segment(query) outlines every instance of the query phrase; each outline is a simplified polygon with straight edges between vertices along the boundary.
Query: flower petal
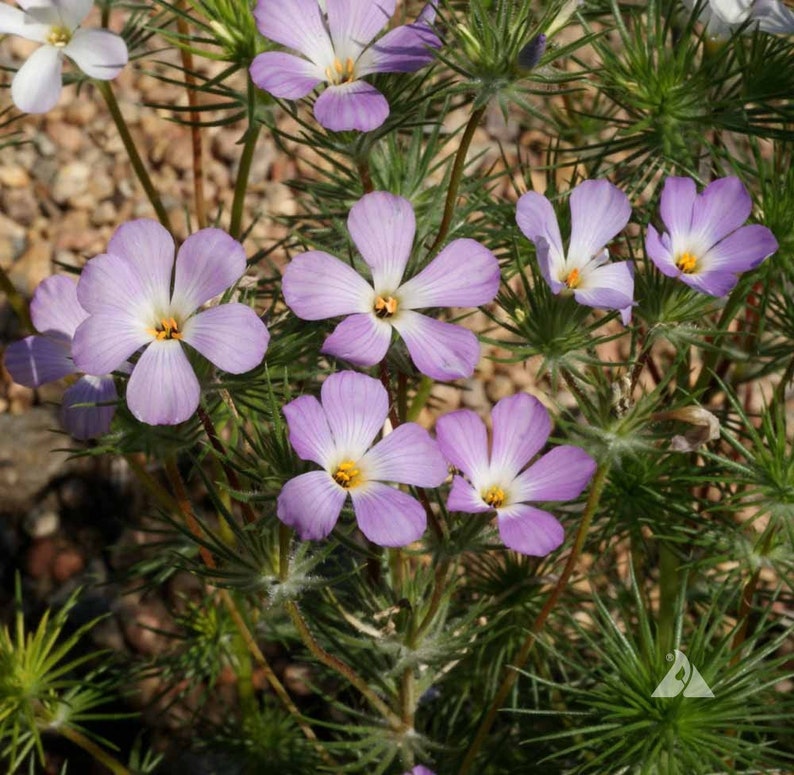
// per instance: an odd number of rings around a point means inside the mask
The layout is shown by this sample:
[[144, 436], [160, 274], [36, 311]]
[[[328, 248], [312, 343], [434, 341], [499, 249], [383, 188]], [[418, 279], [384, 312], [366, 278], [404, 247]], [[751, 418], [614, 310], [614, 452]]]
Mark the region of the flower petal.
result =
[[317, 99], [314, 106], [314, 115], [318, 122], [327, 129], [338, 132], [352, 130], [367, 132], [380, 127], [389, 115], [389, 105], [385, 97], [372, 85], [360, 79], [339, 85], [329, 86]]
[[457, 239], [444, 248], [422, 271], [400, 287], [399, 294], [402, 307], [409, 309], [454, 306], [477, 306], [491, 302], [498, 291], [500, 280], [500, 270], [498, 262], [491, 252], [477, 241], [470, 239]]
[[544, 273], [545, 278], [551, 285], [551, 277], [557, 278], [558, 274], [564, 269], [565, 257], [557, 218], [551, 203], [546, 197], [534, 192], [528, 192], [520, 197], [516, 206], [516, 221], [523, 234], [534, 243], [539, 255], [541, 246], [545, 246], [545, 254], [548, 276]]
[[391, 340], [391, 327], [388, 323], [379, 320], [371, 313], [351, 315], [339, 323], [330, 336], [326, 338], [321, 351], [358, 366], [372, 366], [382, 361], [388, 350]]
[[574, 297], [578, 303], [591, 307], [621, 310], [632, 304], [634, 292], [634, 279], [631, 262], [623, 261], [590, 268], [583, 271], [581, 285], [574, 290]]
[[709, 184], [695, 200], [693, 207], [691, 228], [693, 241], [702, 246], [704, 251], [743, 225], [749, 216], [752, 208], [752, 201], [749, 194], [740, 180], [734, 176], [716, 180]]
[[335, 57], [330, 38], [325, 25], [319, 3], [315, 0], [292, 0], [285, 2], [270, 0], [258, 0], [254, 13], [257, 26], [262, 35], [271, 40], [300, 52], [317, 64], [331, 63]]
[[305, 97], [326, 77], [320, 66], [308, 60], [283, 52], [268, 51], [256, 56], [250, 66], [251, 79], [258, 87], [278, 98], [291, 99], [299, 99]]
[[90, 12], [94, 4], [94, 0], [57, 0], [51, 4], [56, 6], [65, 26], [71, 29], [77, 28], [86, 18]]
[[645, 243], [646, 254], [651, 260], [660, 272], [669, 277], [676, 277], [681, 273], [676, 265], [674, 256], [669, 246], [670, 238], [668, 234], [664, 234], [660, 235], [654, 227], [648, 224]]
[[137, 319], [117, 311], [112, 313], [99, 313], [89, 317], [77, 328], [72, 343], [72, 353], [77, 369], [86, 373], [98, 376], [106, 375], [120, 367], [135, 352], [141, 347], [152, 341], [152, 335], [148, 333]]
[[89, 314], [82, 308], [77, 298], [77, 285], [75, 280], [65, 275], [54, 275], [43, 280], [37, 287], [30, 305], [30, 313], [33, 324], [39, 333], [59, 333], [71, 340], [76, 329]]
[[420, 372], [434, 379], [447, 380], [471, 377], [480, 357], [480, 349], [477, 337], [470, 331], [460, 326], [437, 320], [407, 309], [394, 318], [392, 322], [403, 338], [413, 361]]
[[304, 460], [310, 460], [328, 469], [334, 464], [335, 446], [325, 413], [319, 401], [313, 396], [302, 396], [285, 405], [282, 410], [287, 420], [289, 431], [289, 440], [299, 457]]
[[50, 29], [49, 25], [36, 23], [33, 18], [16, 8], [3, 4], [0, 8], [0, 35], [16, 35], [35, 42], [43, 43]]
[[108, 432], [116, 409], [115, 403], [118, 397], [113, 377], [98, 377], [87, 375], [82, 377], [64, 392], [62, 403], [62, 422], [68, 433], [73, 437], [80, 440], [95, 438]]
[[385, 26], [393, 15], [396, 7], [396, 0], [326, 0], [328, 24], [336, 56], [344, 63], [349, 57], [355, 62], [361, 53]]
[[670, 176], [666, 178], [660, 198], [659, 210], [663, 223], [673, 239], [680, 235], [688, 235], [691, 231], [693, 210], [697, 196], [696, 183], [690, 178]]
[[156, 322], [154, 306], [154, 302], [147, 294], [147, 288], [130, 261], [120, 255], [101, 254], [88, 261], [81, 273], [77, 286], [77, 297], [81, 306], [90, 314], [106, 313], [110, 315], [122, 314], [125, 318], [131, 315], [140, 319], [140, 326], [151, 325]]
[[44, 113], [54, 108], [59, 99], [62, 86], [62, 51], [56, 47], [45, 45], [34, 51], [13, 77], [11, 88], [12, 100], [18, 109], [24, 112], [33, 114]]
[[346, 491], [336, 484], [327, 471], [313, 471], [298, 476], [286, 482], [277, 499], [277, 516], [282, 522], [296, 530], [301, 540], [321, 540], [328, 536], [335, 526], [347, 496]]
[[60, 379], [75, 372], [76, 368], [70, 356], [69, 341], [63, 337], [42, 336], [34, 335], [12, 343], [5, 349], [4, 362], [5, 367], [15, 382], [26, 387], [37, 387], [48, 382]]
[[715, 271], [722, 271], [734, 273], [741, 273], [755, 268], [778, 249], [778, 244], [772, 232], [765, 226], [755, 224], [741, 227], [715, 245], [701, 259], [700, 263], [704, 272]]
[[519, 476], [511, 486], [511, 495], [515, 501], [566, 501], [578, 497], [587, 485], [595, 472], [596, 464], [589, 454], [579, 447], [567, 445], [556, 447], [542, 457]]
[[240, 279], [246, 269], [246, 257], [244, 247], [223, 230], [215, 228], [205, 228], [189, 236], [178, 250], [176, 261], [173, 292], [171, 297], [172, 307], [177, 307], [186, 315], [191, 313], [204, 303], [222, 293]]
[[441, 42], [427, 21], [418, 21], [392, 29], [364, 53], [357, 68], [358, 75], [363, 76], [370, 73], [413, 72], [431, 63], [434, 58], [434, 49], [441, 47]]
[[460, 476], [454, 476], [448, 497], [447, 504], [448, 510], [469, 513], [482, 513], [493, 509], [483, 501], [476, 489], [468, 482]]
[[531, 556], [545, 556], [559, 547], [564, 541], [564, 529], [557, 519], [547, 512], [524, 504], [517, 504], [511, 507], [499, 510], [497, 517], [498, 528], [503, 542], [507, 547], [519, 553]]
[[362, 457], [383, 425], [388, 413], [388, 397], [386, 391], [379, 381], [365, 375], [350, 371], [344, 371], [330, 375], [323, 383], [321, 390], [321, 400], [335, 444], [341, 458], [356, 461]]
[[114, 79], [128, 62], [128, 51], [125, 41], [118, 35], [104, 29], [78, 29], [74, 33], [68, 45], [63, 49], [64, 53], [72, 59], [87, 76], [102, 80]]
[[200, 397], [200, 387], [196, 376], [179, 341], [172, 339], [152, 342], [141, 355], [132, 372], [127, 387], [126, 399], [129, 409], [138, 420], [151, 425], [174, 425], [189, 419], [198, 408]]
[[351, 266], [328, 254], [320, 251], [310, 251], [294, 258], [284, 270], [282, 286], [285, 302], [299, 318], [306, 320], [318, 320], [355, 313], [372, 313], [375, 297], [374, 290]]
[[450, 463], [465, 474], [476, 487], [484, 486], [489, 469], [487, 429], [482, 419], [472, 410], [464, 409], [443, 415], [436, 421], [436, 435], [441, 452]]
[[368, 480], [395, 482], [423, 487], [438, 487], [448, 476], [448, 467], [436, 443], [425, 429], [415, 423], [410, 422], [400, 425], [371, 448], [359, 461], [360, 466]]
[[377, 482], [370, 482], [366, 486], [351, 489], [350, 492], [358, 525], [363, 534], [372, 542], [380, 546], [391, 547], [405, 546], [419, 539], [425, 531], [427, 520], [426, 512], [420, 503], [409, 495], [393, 487]]
[[585, 180], [573, 190], [570, 197], [571, 219], [571, 236], [567, 257], [569, 268], [582, 267], [598, 254], [609, 241], [626, 226], [631, 215], [631, 206], [626, 195], [609, 181], [603, 180]]
[[351, 209], [347, 223], [350, 234], [359, 252], [372, 271], [375, 290], [378, 294], [393, 293], [398, 289], [411, 253], [415, 232], [415, 216], [411, 203], [405, 198], [381, 191], [365, 194]]
[[[538, 399], [525, 393], [519, 393], [500, 400], [492, 410], [493, 437], [491, 457], [491, 475], [504, 482], [512, 480], [529, 461], [545, 444], [551, 430], [551, 422], [548, 412]], [[511, 499], [515, 502], [516, 498], [511, 491]]]
[[138, 275], [145, 296], [157, 309], [166, 310], [170, 299], [171, 277], [174, 264], [174, 241], [168, 231], [158, 222], [152, 219], [142, 218], [125, 223], [116, 230], [108, 245], [107, 253], [123, 258]]
[[233, 374], [242, 374], [260, 365], [264, 357], [270, 336], [266, 326], [251, 308], [241, 303], [229, 303], [204, 310], [187, 321], [183, 328], [183, 341], [193, 347], [217, 367], [223, 371]]
[[779, 0], [756, 0], [752, 10], [752, 17], [758, 24], [760, 30], [767, 33], [783, 35], [789, 35], [794, 33], [794, 11]]

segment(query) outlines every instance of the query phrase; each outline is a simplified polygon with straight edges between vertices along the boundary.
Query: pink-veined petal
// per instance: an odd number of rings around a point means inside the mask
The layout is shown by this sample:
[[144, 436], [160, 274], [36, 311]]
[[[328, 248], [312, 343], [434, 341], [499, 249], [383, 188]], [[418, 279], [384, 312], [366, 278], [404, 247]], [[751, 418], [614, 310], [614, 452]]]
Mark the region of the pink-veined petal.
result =
[[516, 221], [523, 234], [534, 243], [540, 260], [540, 252], [543, 248], [545, 267], [544, 277], [550, 284], [552, 276], [556, 279], [565, 266], [565, 256], [557, 218], [551, 203], [546, 197], [534, 192], [529, 192], [521, 196], [516, 205]]
[[189, 419], [198, 408], [200, 397], [200, 387], [196, 376], [179, 341], [172, 339], [152, 342], [141, 355], [132, 372], [127, 387], [126, 398], [129, 409], [138, 420], [151, 425], [174, 425]]
[[704, 271], [691, 274], [680, 273], [678, 279], [699, 292], [718, 297], [724, 297], [735, 287], [738, 281], [738, 274], [717, 270], [715, 271]]
[[361, 532], [372, 542], [383, 547], [398, 547], [407, 545], [419, 539], [425, 531], [427, 518], [425, 510], [419, 502], [409, 495], [391, 486], [377, 482], [369, 482], [364, 486], [350, 490], [357, 522]]
[[603, 180], [585, 180], [573, 190], [570, 197], [571, 219], [571, 237], [567, 257], [567, 261], [571, 268], [582, 267], [601, 251], [606, 244], [626, 226], [631, 215], [631, 206], [626, 195], [609, 181]]
[[371, 448], [359, 461], [361, 467], [366, 474], [368, 480], [395, 482], [425, 487], [438, 487], [448, 476], [448, 467], [436, 443], [423, 428], [415, 423], [410, 422], [400, 425]]
[[246, 267], [246, 257], [244, 247], [223, 230], [215, 228], [205, 228], [189, 236], [179, 249], [176, 259], [173, 294], [171, 298], [172, 308], [178, 308], [185, 315], [190, 314], [203, 304], [232, 286], [244, 274]]
[[368, 376], [350, 371], [344, 371], [330, 375], [323, 383], [321, 390], [321, 400], [336, 447], [341, 457], [356, 461], [367, 451], [376, 435], [382, 428], [388, 413], [388, 397], [386, 391], [379, 381]]
[[151, 333], [147, 333], [140, 321], [130, 315], [117, 311], [110, 313], [98, 313], [89, 317], [77, 328], [72, 343], [72, 353], [76, 367], [83, 372], [97, 376], [106, 375], [122, 366], [135, 351], [153, 340]]
[[299, 99], [305, 97], [320, 83], [326, 78], [322, 68], [313, 62], [284, 52], [268, 51], [256, 56], [250, 66], [251, 79], [258, 87], [278, 98], [291, 99]]
[[388, 350], [391, 340], [391, 325], [378, 319], [371, 313], [351, 315], [339, 323], [330, 336], [326, 338], [321, 351], [359, 366], [372, 366], [382, 361]]
[[752, 207], [751, 197], [740, 180], [734, 176], [715, 180], [706, 187], [700, 195], [696, 197], [693, 205], [691, 229], [692, 241], [696, 244], [708, 249], [744, 224], [750, 214]]
[[579, 447], [567, 445], [556, 447], [542, 457], [516, 478], [511, 487], [511, 500], [516, 501], [566, 501], [578, 497], [587, 485], [595, 472], [596, 464], [589, 454]]
[[477, 337], [470, 331], [460, 326], [437, 320], [407, 309], [394, 318], [392, 323], [404, 340], [414, 363], [420, 372], [434, 379], [447, 380], [470, 377], [473, 373], [480, 356], [480, 349]]
[[564, 529], [558, 520], [547, 512], [524, 504], [516, 504], [507, 508], [499, 509], [497, 515], [497, 523], [500, 535], [505, 546], [519, 553], [531, 556], [545, 556], [559, 547], [564, 541]]
[[465, 474], [477, 487], [484, 486], [489, 469], [487, 429], [482, 419], [473, 410], [463, 409], [443, 415], [436, 421], [436, 435], [441, 452], [450, 463]]
[[175, 246], [172, 236], [160, 223], [152, 219], [142, 218], [122, 224], [114, 233], [108, 245], [107, 253], [124, 259], [137, 275], [145, 297], [155, 308], [164, 312], [168, 307], [170, 299], [171, 278], [174, 261]]
[[492, 510], [492, 507], [485, 503], [477, 490], [468, 482], [460, 476], [454, 476], [448, 497], [447, 504], [448, 510], [469, 513], [481, 513]]
[[128, 62], [128, 51], [125, 41], [118, 35], [104, 29], [77, 29], [68, 44], [63, 50], [65, 54], [73, 60], [84, 73], [90, 77], [102, 80], [114, 79]]
[[260, 365], [264, 357], [270, 336], [266, 326], [251, 308], [241, 303], [229, 303], [206, 309], [188, 320], [183, 327], [183, 341], [193, 347], [217, 367], [223, 371], [234, 374], [242, 374]]
[[88, 315], [77, 299], [76, 281], [70, 277], [63, 275], [54, 275], [43, 280], [37, 287], [30, 305], [30, 311], [31, 319], [37, 331], [41, 333], [59, 333], [71, 340], [76, 329]]
[[343, 84], [329, 86], [317, 99], [314, 106], [314, 115], [318, 122], [327, 129], [338, 132], [353, 130], [368, 132], [381, 126], [389, 115], [389, 105], [385, 97], [373, 85], [361, 80], [356, 80]]
[[286, 2], [279, 0], [258, 0], [254, 13], [257, 26], [262, 35], [271, 40], [300, 52], [317, 64], [326, 66], [334, 60], [334, 53], [330, 38], [324, 22], [321, 9], [318, 0], [290, 0]]
[[287, 420], [289, 431], [289, 440], [299, 457], [304, 460], [310, 460], [328, 469], [335, 463], [335, 444], [328, 423], [326, 415], [319, 401], [313, 396], [302, 396], [285, 405], [282, 410]]
[[581, 285], [574, 290], [574, 297], [578, 303], [597, 308], [614, 309], [621, 310], [632, 304], [634, 292], [634, 277], [631, 262], [623, 261], [589, 268], [583, 272]]
[[365, 195], [351, 208], [347, 223], [350, 234], [359, 252], [372, 271], [374, 285], [376, 293], [393, 293], [399, 286], [410, 256], [415, 234], [415, 216], [411, 203], [402, 197], [381, 191], [377, 191]]
[[11, 99], [19, 110], [33, 114], [44, 113], [52, 109], [58, 102], [62, 87], [62, 50], [48, 45], [43, 45], [32, 54], [14, 75], [11, 86]]
[[318, 320], [355, 313], [371, 313], [376, 295], [373, 289], [351, 266], [328, 254], [320, 251], [310, 251], [294, 258], [284, 270], [282, 289], [286, 303], [299, 318], [306, 320]]
[[778, 249], [778, 244], [772, 232], [765, 226], [755, 224], [741, 227], [712, 247], [700, 260], [700, 266], [704, 272], [711, 271], [722, 271], [734, 273], [741, 273], [755, 268]]
[[400, 287], [399, 294], [402, 307], [409, 309], [454, 306], [477, 306], [491, 302], [498, 291], [500, 280], [500, 270], [498, 262], [491, 252], [477, 241], [470, 239], [457, 239], [444, 248], [422, 271]]
[[117, 394], [114, 381], [111, 377], [99, 377], [87, 375], [82, 377], [64, 392], [62, 403], [62, 423], [71, 436], [80, 440], [95, 438], [108, 432], [116, 409]]
[[0, 8], [0, 35], [10, 34], [19, 36], [32, 41], [41, 43], [45, 41], [50, 29], [49, 25], [38, 23], [32, 18], [17, 8], [2, 4]]
[[659, 210], [661, 218], [667, 230], [674, 239], [679, 235], [688, 235], [691, 230], [694, 204], [697, 197], [696, 183], [690, 178], [670, 176], [665, 180], [660, 199]]
[[441, 47], [441, 42], [427, 21], [418, 21], [411, 24], [400, 26], [390, 31], [379, 39], [363, 54], [356, 72], [360, 77], [372, 73], [401, 72], [405, 73], [414, 72], [431, 63], [434, 58], [434, 49]]
[[[500, 400], [492, 409], [493, 438], [491, 457], [491, 472], [498, 480], [506, 482], [513, 479], [518, 473], [545, 444], [551, 431], [551, 422], [548, 412], [538, 399], [525, 393], [519, 393]], [[515, 499], [511, 491], [511, 500]]]
[[12, 343], [6, 348], [4, 356], [4, 365], [14, 381], [27, 387], [36, 387], [75, 373], [76, 368], [70, 356], [69, 340], [61, 336], [56, 337], [33, 335]]
[[660, 272], [667, 276], [674, 277], [679, 276], [680, 272], [675, 263], [675, 259], [669, 245], [669, 235], [665, 234], [660, 235], [652, 225], [648, 225], [647, 230], [645, 244], [645, 249], [648, 256]]
[[336, 55], [343, 64], [349, 57], [355, 62], [361, 53], [386, 25], [394, 13], [396, 6], [396, 0], [326, 0], [328, 24]]
[[277, 516], [282, 522], [296, 530], [301, 540], [321, 540], [328, 536], [335, 526], [347, 496], [346, 491], [336, 484], [327, 471], [312, 471], [298, 476], [288, 481], [281, 490], [277, 502]]

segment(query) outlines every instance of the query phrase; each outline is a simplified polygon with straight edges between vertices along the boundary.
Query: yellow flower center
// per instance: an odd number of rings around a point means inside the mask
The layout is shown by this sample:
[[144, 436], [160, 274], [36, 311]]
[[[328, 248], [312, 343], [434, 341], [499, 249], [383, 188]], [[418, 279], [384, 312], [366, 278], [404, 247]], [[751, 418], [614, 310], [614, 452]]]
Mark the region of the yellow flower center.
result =
[[344, 64], [337, 58], [334, 59], [333, 65], [326, 68], [325, 71], [327, 81], [333, 85], [337, 85], [355, 80], [355, 65], [352, 58], [348, 57]]
[[51, 28], [46, 40], [49, 44], [58, 48], [62, 48], [69, 44], [72, 37], [72, 33], [68, 28], [60, 26], [55, 26]]
[[506, 499], [506, 495], [504, 491], [501, 487], [495, 485], [492, 486], [482, 493], [483, 500], [490, 506], [494, 508], [500, 508], [504, 503]]
[[391, 296], [387, 296], [385, 299], [383, 296], [378, 296], [374, 305], [374, 312], [377, 317], [382, 319], [391, 317], [398, 311], [398, 300]]
[[338, 465], [336, 471], [331, 475], [335, 482], [345, 489], [350, 489], [357, 486], [361, 483], [361, 474], [360, 470], [356, 468], [355, 462], [351, 460], [345, 460]]
[[569, 289], [574, 289], [578, 287], [581, 279], [580, 277], [580, 273], [578, 268], [574, 268], [569, 272], [567, 276], [563, 281]]
[[160, 341], [173, 339], [178, 340], [183, 339], [183, 334], [179, 330], [179, 325], [173, 316], [169, 318], [163, 318], [158, 326], [154, 328], [147, 329], [147, 332], [153, 337]]
[[676, 261], [676, 267], [685, 274], [690, 274], [696, 271], [697, 267], [697, 258], [688, 252], [685, 252], [680, 255]]

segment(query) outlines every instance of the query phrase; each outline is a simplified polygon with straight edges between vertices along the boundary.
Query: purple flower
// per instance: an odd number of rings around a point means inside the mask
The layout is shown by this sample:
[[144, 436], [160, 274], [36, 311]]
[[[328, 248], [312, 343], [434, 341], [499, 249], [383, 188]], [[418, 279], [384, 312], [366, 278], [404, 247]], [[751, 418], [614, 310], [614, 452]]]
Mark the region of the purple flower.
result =
[[[28, 387], [36, 387], [74, 374], [78, 371], [72, 359], [71, 350], [74, 331], [89, 314], [79, 305], [74, 280], [57, 274], [42, 281], [34, 293], [30, 308], [31, 318], [40, 335], [34, 335], [9, 345], [5, 353], [5, 366], [14, 381]], [[64, 392], [61, 413], [63, 425], [72, 436], [82, 440], [99, 436], [107, 432], [114, 414], [117, 395], [113, 378], [109, 375], [97, 376], [81, 376]]]
[[243, 247], [226, 233], [211, 227], [192, 234], [181, 246], [174, 261], [174, 242], [167, 230], [154, 220], [139, 219], [120, 226], [110, 240], [107, 253], [90, 260], [84, 269], [77, 290], [78, 300], [91, 315], [77, 327], [72, 348], [76, 365], [91, 375], [110, 372], [144, 347], [132, 371], [126, 393], [128, 406], [137, 419], [149, 424], [177, 424], [189, 418], [199, 405], [200, 386], [183, 346], [189, 345], [223, 371], [237, 374], [251, 370], [262, 361], [269, 339], [268, 331], [252, 309], [240, 303], [221, 304], [196, 313], [199, 307], [234, 284], [246, 270], [246, 259]]
[[563, 528], [556, 518], [549, 513], [529, 505], [527, 501], [557, 501], [575, 499], [588, 483], [595, 469], [595, 463], [587, 453], [578, 447], [558, 446], [524, 470], [527, 463], [546, 443], [551, 427], [548, 413], [538, 400], [523, 392], [500, 400], [492, 410], [493, 438], [489, 456], [486, 425], [472, 410], [460, 410], [440, 417], [437, 422], [436, 433], [441, 450], [448, 460], [465, 475], [454, 477], [447, 505], [450, 510], [472, 513], [480, 513], [495, 510], [500, 534], [505, 545], [519, 553], [542, 557], [560, 546], [564, 537]]
[[287, 53], [269, 51], [256, 56], [250, 67], [251, 78], [257, 86], [279, 98], [298, 99], [306, 96], [323, 81], [329, 85], [315, 102], [314, 113], [320, 124], [333, 131], [354, 130], [369, 131], [380, 126], [389, 115], [389, 105], [384, 96], [370, 84], [359, 79], [369, 74], [393, 72], [414, 72], [433, 60], [432, 49], [441, 45], [431, 26], [436, 14], [433, 5], [428, 5], [415, 23], [395, 28], [373, 43], [376, 37], [394, 14], [397, 0], [326, 0], [326, 14], [316, 0], [259, 0], [254, 12], [258, 28], [265, 37], [302, 54], [304, 58]]
[[[787, 35], [794, 33], [794, 12], [779, 0], [709, 0], [701, 6], [699, 18], [707, 27], [710, 38], [728, 38], [734, 30], [742, 25], [749, 19], [751, 23], [747, 27], [747, 32], [752, 32], [756, 27], [763, 32], [776, 34]], [[685, 6], [691, 10], [697, 5], [696, 0], [684, 0]]]
[[426, 767], [422, 765], [417, 765], [403, 775], [436, 775]]
[[628, 199], [617, 187], [605, 180], [586, 180], [579, 184], [570, 194], [571, 224], [571, 236], [567, 252], [564, 250], [557, 219], [551, 203], [545, 196], [532, 192], [525, 193], [517, 202], [516, 220], [521, 231], [534, 243], [541, 272], [554, 294], [571, 291], [578, 303], [591, 307], [621, 310], [624, 324], [630, 320], [634, 289], [633, 268], [629, 262], [608, 263], [609, 254], [604, 246], [626, 226], [632, 212]]
[[698, 195], [693, 179], [678, 177], [667, 177], [661, 194], [660, 213], [667, 232], [661, 234], [650, 224], [646, 237], [646, 253], [663, 274], [677, 278], [698, 291], [714, 296], [724, 296], [737, 284], [739, 274], [757, 266], [777, 250], [778, 245], [772, 232], [762, 225], [743, 225], [751, 213], [752, 205], [750, 196], [738, 178], [730, 177], [715, 180]]
[[288, 481], [278, 497], [277, 514], [282, 521], [296, 530], [302, 539], [316, 540], [324, 538], [332, 531], [349, 493], [359, 528], [370, 541], [382, 546], [403, 546], [420, 538], [426, 528], [426, 513], [421, 504], [405, 492], [383, 483], [387, 481], [426, 487], [438, 487], [448, 475], [447, 466], [436, 444], [425, 430], [414, 423], [403, 423], [373, 446], [373, 440], [384, 424], [388, 413], [388, 397], [385, 389], [377, 380], [359, 373], [345, 371], [330, 375], [322, 384], [320, 401], [311, 396], [302, 396], [286, 405], [283, 410], [288, 422], [290, 440], [300, 458], [318, 463], [323, 470], [302, 474]]
[[411, 251], [415, 233], [415, 219], [410, 201], [385, 192], [374, 192], [366, 195], [352, 207], [348, 220], [348, 229], [355, 244], [372, 273], [372, 286], [348, 264], [322, 251], [310, 251], [293, 259], [284, 272], [283, 291], [286, 302], [297, 316], [306, 320], [319, 320], [342, 315], [347, 316], [325, 342], [322, 351], [361, 366], [373, 366], [385, 358], [394, 328], [401, 335], [417, 368], [431, 378], [445, 380], [471, 376], [479, 357], [479, 344], [475, 335], [464, 328], [428, 317], [415, 311], [422, 308], [454, 306], [475, 306], [490, 302], [497, 292], [500, 279], [499, 265], [492, 253], [473, 239], [454, 240], [418, 274], [404, 283], [403, 276]]
[[128, 52], [124, 40], [114, 33], [101, 29], [79, 29], [80, 25], [92, 8], [94, 0], [18, 0], [22, 10], [0, 3], [0, 34], [13, 34], [43, 44], [27, 60], [12, 79], [11, 98], [20, 110], [30, 113], [43, 113], [54, 107], [58, 101], [62, 86], [61, 74], [64, 54], [73, 60], [85, 74], [92, 78], [107, 80], [115, 78], [128, 60]]

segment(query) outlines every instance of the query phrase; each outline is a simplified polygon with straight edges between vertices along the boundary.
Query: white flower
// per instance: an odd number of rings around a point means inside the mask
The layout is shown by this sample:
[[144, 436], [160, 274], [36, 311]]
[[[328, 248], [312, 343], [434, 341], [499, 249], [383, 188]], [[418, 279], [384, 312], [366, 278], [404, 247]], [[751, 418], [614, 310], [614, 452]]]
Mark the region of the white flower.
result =
[[[743, 24], [749, 19], [751, 23], [748, 28], [750, 31], [756, 27], [762, 32], [786, 35], [794, 33], [794, 12], [779, 0], [708, 0], [701, 10], [700, 19], [707, 26], [710, 37], [725, 38], [730, 36], [733, 30]], [[695, 0], [684, 0], [686, 6], [691, 9], [696, 5]]]
[[92, 8], [94, 0], [18, 0], [19, 9], [0, 3], [0, 34], [12, 34], [44, 44], [33, 53], [14, 76], [11, 87], [12, 100], [20, 110], [30, 113], [45, 113], [57, 104], [62, 86], [62, 63], [64, 54], [74, 61], [85, 74], [92, 78], [107, 80], [114, 78], [128, 61], [128, 52], [125, 42], [120, 36], [103, 29], [79, 29], [80, 25]]

